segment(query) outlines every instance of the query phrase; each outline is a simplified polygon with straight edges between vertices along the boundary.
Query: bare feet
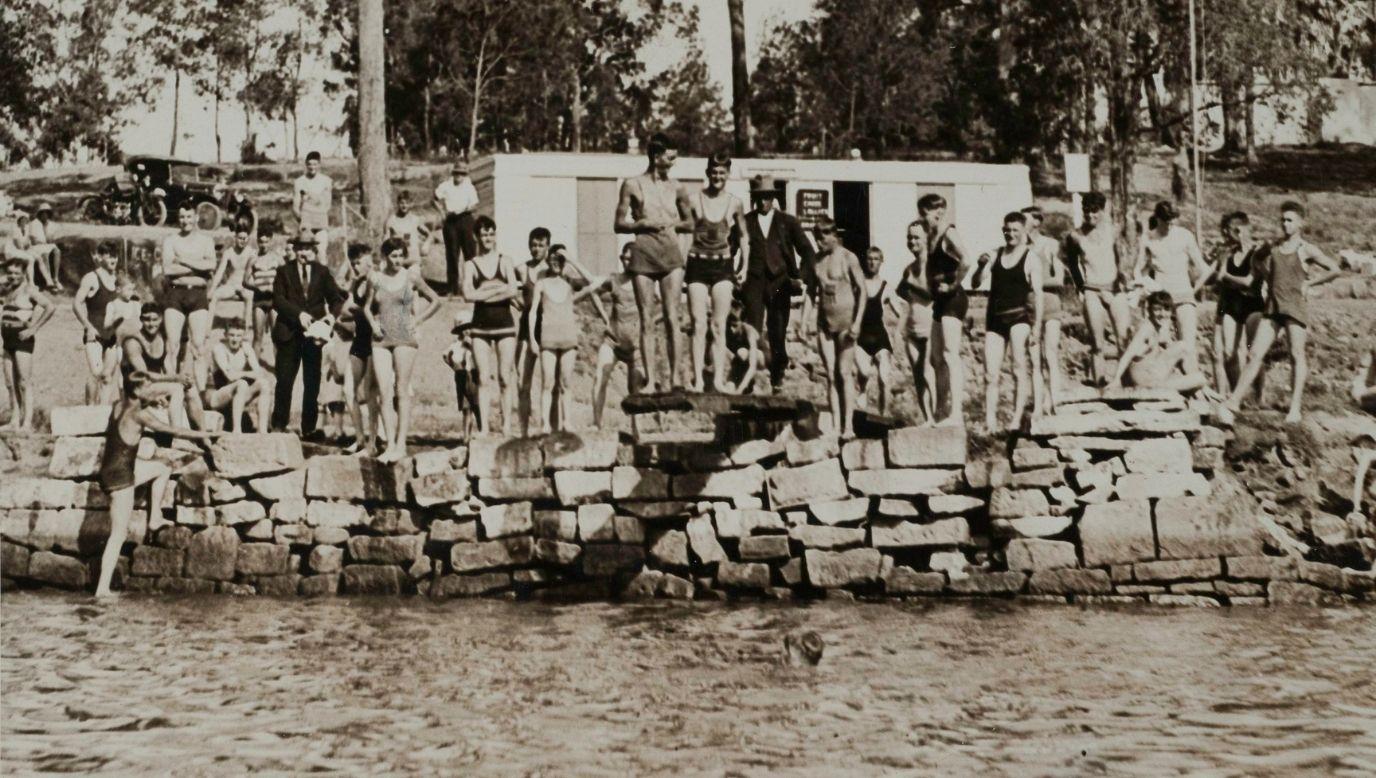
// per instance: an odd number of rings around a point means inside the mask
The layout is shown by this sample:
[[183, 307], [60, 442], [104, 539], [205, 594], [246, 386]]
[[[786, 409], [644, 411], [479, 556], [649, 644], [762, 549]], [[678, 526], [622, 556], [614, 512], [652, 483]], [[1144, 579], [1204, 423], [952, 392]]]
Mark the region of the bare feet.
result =
[[1215, 415], [1219, 423], [1225, 426], [1232, 426], [1235, 421], [1235, 415], [1233, 410], [1228, 404], [1219, 404], [1215, 412]]
[[1298, 410], [1291, 410], [1285, 418], [1285, 423], [1290, 424], [1299, 424], [1302, 420], [1302, 413]]

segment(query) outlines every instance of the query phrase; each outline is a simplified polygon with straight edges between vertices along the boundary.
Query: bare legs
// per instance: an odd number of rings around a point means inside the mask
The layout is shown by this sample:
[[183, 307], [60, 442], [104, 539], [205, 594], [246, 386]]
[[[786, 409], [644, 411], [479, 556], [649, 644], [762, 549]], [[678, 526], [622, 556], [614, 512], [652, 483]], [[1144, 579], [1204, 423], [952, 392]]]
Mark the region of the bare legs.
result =
[[135, 491], [142, 484], [151, 483], [149, 501], [149, 525], [154, 524], [153, 520], [161, 510], [164, 494], [172, 471], [164, 464], [156, 461], [136, 460], [134, 467], [134, 484], [125, 488], [116, 490], [109, 495], [110, 534], [103, 552], [95, 597], [109, 596], [112, 577], [127, 535], [133, 512]]
[[[557, 430], [565, 430], [570, 428], [570, 413], [571, 407], [568, 394], [573, 382], [573, 373], [577, 355], [576, 347], [554, 351], [546, 349], [541, 351], [542, 377], [542, 405], [544, 416], [544, 431], [548, 432], [554, 430], [556, 417], [554, 405], [557, 391], [558, 406], [557, 423]], [[600, 422], [601, 407], [599, 403], [595, 411]], [[605, 379], [601, 388], [602, 394], [601, 399], [605, 400]], [[609, 367], [607, 373], [614, 365], [614, 361]]]
[[594, 376], [593, 397], [593, 421], [596, 428], [601, 429], [607, 393], [611, 377], [618, 363], [623, 361], [627, 368], [628, 395], [637, 392], [641, 381], [634, 358], [634, 350], [628, 350], [630, 358], [624, 360], [619, 356], [613, 344], [605, 339], [599, 348]]
[[683, 269], [679, 268], [669, 272], [657, 280], [651, 276], [637, 275], [632, 276], [634, 290], [640, 316], [641, 352], [644, 360], [647, 379], [645, 392], [656, 391], [657, 365], [655, 351], [657, 344], [655, 329], [653, 303], [656, 289], [659, 293], [664, 323], [667, 333], [667, 355], [669, 382], [671, 386], [679, 385], [678, 357], [682, 352], [682, 333], [679, 308], [679, 300], [682, 290]]
[[1299, 422], [1302, 418], [1302, 405], [1303, 395], [1308, 376], [1307, 351], [1307, 331], [1304, 325], [1288, 318], [1262, 317], [1258, 323], [1257, 330], [1250, 347], [1249, 359], [1225, 405], [1220, 410], [1220, 418], [1226, 423], [1232, 420], [1234, 412], [1239, 409], [1243, 397], [1259, 379], [1264, 370], [1266, 357], [1279, 334], [1278, 326], [1283, 322], [1288, 340], [1292, 367], [1292, 382], [1291, 395], [1286, 421], [1290, 423]]
[[411, 346], [397, 346], [390, 348], [375, 346], [373, 352], [374, 383], [383, 420], [385, 448], [378, 461], [389, 462], [398, 461], [406, 455], [407, 439], [412, 411], [410, 384], [415, 362], [416, 348]]
[[[1131, 322], [1131, 314], [1123, 295], [1086, 289], [1083, 299], [1084, 313], [1091, 341], [1092, 375], [1097, 385], [1104, 385], [1111, 377], [1105, 355], [1107, 351], [1107, 328], [1111, 325], [1120, 351], [1126, 346]], [[1107, 309], [1104, 303], [1105, 295], [1108, 299]]]
[[[1034, 415], [1054, 413], [1060, 396], [1061, 376], [1059, 348], [1061, 337], [1061, 322], [1057, 320], [1048, 320], [1043, 322], [1043, 338], [1039, 353], [1032, 355], [1033, 380], [1032, 387]], [[1045, 380], [1043, 376], [1043, 367], [1045, 371]]]
[[528, 435], [533, 420], [537, 428], [542, 423], [537, 419], [532, 419], [532, 405], [539, 405], [534, 402], [535, 394], [535, 380], [541, 371], [537, 369], [540, 361], [540, 352], [531, 350], [527, 339], [522, 339], [518, 345], [517, 361], [520, 366], [519, 406], [518, 411], [521, 422], [521, 435]]
[[18, 430], [32, 430], [33, 405], [30, 389], [30, 379], [33, 354], [21, 351], [13, 352], [5, 349], [3, 358], [5, 378], [8, 384], [11, 406], [11, 417], [5, 429]]
[[853, 421], [856, 392], [855, 387], [855, 342], [846, 334], [833, 337], [819, 331], [818, 342], [827, 378], [827, 389], [833, 425], [842, 437], [854, 437]]
[[960, 359], [963, 333], [963, 320], [953, 317], [941, 317], [932, 331], [931, 345], [936, 381], [935, 411], [938, 415], [944, 410], [946, 414], [939, 423], [944, 426], [963, 426], [964, 382], [964, 369]]
[[935, 422], [935, 413], [933, 391], [936, 381], [933, 367], [929, 356], [929, 338], [905, 338], [905, 345], [913, 382], [919, 413], [923, 422]]
[[1011, 350], [1015, 382], [1015, 398], [1008, 430], [1014, 430], [1020, 426], [1023, 413], [1028, 401], [1029, 387], [1027, 342], [1030, 334], [1030, 324], [1018, 323], [1011, 328], [1007, 343], [1002, 335], [992, 332], [985, 332], [985, 357], [986, 377], [985, 420], [986, 430], [993, 431], [998, 429], [998, 407], [1000, 396], [1000, 380], [1006, 345]]
[[874, 378], [878, 379], [878, 396], [877, 409], [880, 414], [887, 414], [889, 389], [892, 379], [892, 351], [882, 350], [872, 356], [862, 349], [857, 348], [854, 352], [855, 369], [857, 386], [856, 391], [856, 403], [862, 407], [869, 407], [868, 398], [869, 381]]
[[1186, 374], [1192, 375], [1200, 372], [1197, 341], [1198, 337], [1197, 308], [1196, 304], [1192, 302], [1177, 304], [1174, 309], [1174, 316], [1178, 337], [1178, 341], [1187, 347], [1183, 369]]

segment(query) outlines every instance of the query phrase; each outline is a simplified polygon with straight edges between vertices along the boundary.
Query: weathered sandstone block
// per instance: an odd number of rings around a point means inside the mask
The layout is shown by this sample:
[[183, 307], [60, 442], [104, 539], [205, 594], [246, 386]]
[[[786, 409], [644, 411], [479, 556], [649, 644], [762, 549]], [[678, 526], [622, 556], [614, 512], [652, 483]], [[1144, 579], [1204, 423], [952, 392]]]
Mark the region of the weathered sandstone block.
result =
[[927, 498], [927, 504], [928, 512], [934, 515], [948, 515], [969, 513], [984, 507], [985, 501], [979, 498], [963, 495], [932, 495]]
[[578, 537], [585, 542], [610, 542], [616, 539], [614, 516], [614, 507], [609, 504], [580, 505], [577, 511]]
[[885, 449], [886, 441], [882, 439], [872, 438], [857, 438], [846, 442], [841, 447], [841, 462], [846, 471], [856, 470], [885, 469], [888, 465]]
[[1255, 520], [1237, 513], [1238, 506], [1203, 497], [1180, 497], [1160, 500], [1155, 508], [1157, 538], [1160, 546], [1160, 556], [1165, 559], [1193, 558], [1206, 555], [1253, 556], [1261, 554], [1263, 529]]
[[1021, 591], [1027, 580], [1027, 574], [1019, 571], [1000, 571], [998, 572], [973, 572], [968, 576], [950, 580], [948, 587], [951, 592], [959, 594], [985, 596], [1015, 594]]
[[314, 527], [333, 527], [342, 528], [367, 526], [369, 519], [367, 512], [362, 506], [349, 503], [314, 500], [308, 504], [304, 518], [306, 523]]
[[992, 492], [989, 507], [990, 518], [1019, 518], [1049, 514], [1049, 504], [1044, 493], [1036, 489], [1019, 489], [997, 488]]
[[542, 476], [534, 477], [487, 478], [478, 479], [477, 494], [484, 499], [493, 500], [534, 500], [553, 499], [556, 495], [552, 479]]
[[133, 575], [144, 576], [182, 576], [185, 553], [182, 549], [167, 548], [145, 545], [135, 547], [131, 559], [131, 571]]
[[840, 461], [834, 457], [798, 467], [776, 467], [767, 472], [768, 493], [770, 505], [777, 510], [810, 503], [840, 500], [849, 496]]
[[871, 541], [874, 546], [880, 548], [904, 548], [938, 546], [965, 545], [971, 542], [968, 522], [962, 516], [921, 524], [914, 522], [901, 522], [881, 523], [877, 520], [871, 524]]
[[1193, 468], [1193, 458], [1189, 441], [1183, 437], [1177, 438], [1153, 438], [1135, 442], [1123, 453], [1123, 460], [1129, 473], [1189, 473]]
[[784, 559], [789, 558], [789, 537], [785, 535], [760, 535], [742, 538], [739, 545], [740, 557], [745, 560], [761, 560]]
[[1192, 472], [1188, 473], [1132, 473], [1119, 477], [1114, 485], [1117, 500], [1135, 501], [1156, 498], [1171, 498], [1189, 496], [1209, 496], [1212, 492], [1211, 484], [1202, 474]]
[[351, 564], [344, 567], [342, 582], [343, 590], [350, 594], [393, 595], [400, 594], [404, 589], [406, 578], [404, 571], [396, 565], [362, 564]]
[[1032, 516], [1009, 519], [993, 519], [990, 524], [994, 534], [1003, 537], [1030, 538], [1046, 538], [1061, 534], [1071, 526], [1072, 518], [1066, 515], [1059, 516], [1049, 515], [1045, 516]]
[[848, 478], [849, 486], [864, 495], [879, 496], [912, 496], [935, 495], [954, 490], [958, 487], [962, 477], [962, 469], [906, 469], [860, 470], [850, 472]]
[[894, 595], [919, 594], [935, 594], [941, 592], [946, 586], [946, 575], [940, 572], [920, 572], [906, 566], [895, 566], [884, 574], [883, 580], [886, 593]]
[[1033, 539], [1017, 539], [1009, 542], [1006, 551], [1007, 566], [1011, 570], [1034, 571], [1076, 567], [1078, 563], [1075, 546], [1070, 542]]
[[213, 526], [196, 533], [192, 538], [186, 553], [185, 571], [188, 577], [224, 581], [232, 580], [234, 576], [240, 542], [238, 535], [233, 529], [223, 526]]
[[241, 543], [238, 549], [235, 566], [235, 570], [239, 573], [249, 575], [283, 575], [289, 572], [290, 558], [290, 546], [270, 543]]
[[832, 588], [877, 583], [881, 572], [882, 560], [880, 552], [872, 548], [858, 548], [840, 552], [811, 549], [804, 552], [806, 574], [809, 583], [816, 588]]
[[532, 506], [529, 502], [489, 505], [480, 511], [480, 518], [485, 538], [494, 539], [533, 532], [534, 528]]
[[21, 508], [43, 508], [56, 509], [74, 507], [78, 492], [78, 484], [72, 481], [46, 478], [14, 476], [6, 476], [0, 483], [0, 508], [12, 509]]
[[737, 496], [759, 494], [763, 487], [765, 476], [765, 469], [757, 464], [735, 469], [711, 472], [676, 475], [671, 478], [671, 493], [677, 499], [730, 499]]
[[812, 525], [798, 525], [789, 529], [789, 537], [799, 542], [806, 548], [834, 549], [862, 545], [865, 539], [865, 530], [860, 528]]
[[617, 463], [620, 445], [618, 432], [587, 431], [578, 433], [563, 432], [545, 437], [542, 442], [544, 465], [548, 469], [588, 470], [609, 469]]
[[341, 571], [343, 566], [343, 549], [335, 546], [328, 546], [318, 545], [313, 548], [308, 557], [307, 564], [314, 573], [337, 573]]
[[723, 561], [718, 565], [717, 581], [721, 586], [732, 588], [763, 589], [770, 585], [770, 571], [768, 565], [763, 563], [739, 563], [728, 561]]
[[618, 500], [663, 500], [669, 497], [669, 476], [661, 470], [623, 466], [618, 466], [612, 470], [612, 498]]
[[1074, 594], [1108, 594], [1112, 592], [1112, 586], [1107, 571], [1093, 569], [1050, 569], [1033, 572], [1028, 583], [1028, 592], [1034, 594], [1055, 594], [1059, 595]]
[[684, 568], [689, 566], [690, 562], [688, 554], [688, 537], [685, 532], [677, 530], [667, 530], [660, 533], [651, 545], [649, 551], [650, 558], [659, 565], [674, 568]]
[[544, 453], [539, 439], [507, 438], [497, 435], [480, 435], [469, 441], [467, 471], [470, 476], [482, 478], [521, 477], [540, 476], [544, 469]]
[[789, 465], [797, 467], [837, 457], [840, 452], [839, 438], [829, 435], [824, 435], [813, 439], [803, 440], [790, 436], [785, 444], [785, 458]]
[[356, 562], [395, 564], [409, 563], [423, 557], [425, 536], [420, 534], [403, 536], [354, 536], [349, 539], [347, 546], [350, 559]]
[[577, 512], [569, 510], [546, 510], [533, 512], [533, 523], [538, 537], [567, 541], [573, 541], [577, 539], [578, 533]]
[[448, 505], [465, 501], [471, 495], [469, 478], [466, 472], [457, 470], [440, 472], [411, 480], [409, 486], [413, 501], [422, 508], [440, 505]]
[[888, 431], [887, 450], [889, 462], [895, 467], [963, 467], [967, 459], [967, 445], [965, 429], [961, 427], [907, 427]]
[[645, 552], [641, 546], [618, 544], [594, 544], [584, 547], [582, 557], [583, 574], [593, 577], [606, 577], [639, 569], [644, 564]]
[[451, 566], [457, 572], [474, 572], [483, 570], [527, 564], [533, 558], [535, 544], [533, 539], [528, 536], [516, 537], [477, 543], [455, 543], [451, 548]]
[[1125, 502], [1120, 501], [1086, 506], [1078, 527], [1085, 564], [1091, 566], [1150, 560], [1155, 558], [1155, 542], [1149, 503], [1145, 501]]
[[708, 564], [725, 560], [726, 555], [718, 540], [710, 518], [703, 516], [699, 516], [687, 521], [686, 531], [691, 549], [701, 562]]
[[555, 471], [554, 475], [555, 489], [561, 504], [571, 506], [589, 503], [605, 502], [611, 498], [611, 473], [607, 471]]
[[98, 436], [103, 434], [108, 426], [112, 407], [108, 405], [53, 406], [49, 411], [49, 424], [51, 433], [55, 436]]
[[296, 435], [289, 433], [262, 433], [258, 434], [225, 434], [215, 440], [210, 451], [215, 472], [222, 478], [235, 479], [297, 469], [302, 466], [304, 458], [300, 440]]
[[62, 588], [79, 590], [86, 588], [89, 582], [90, 572], [85, 564], [74, 558], [45, 551], [35, 551], [29, 556], [28, 575], [30, 579]]

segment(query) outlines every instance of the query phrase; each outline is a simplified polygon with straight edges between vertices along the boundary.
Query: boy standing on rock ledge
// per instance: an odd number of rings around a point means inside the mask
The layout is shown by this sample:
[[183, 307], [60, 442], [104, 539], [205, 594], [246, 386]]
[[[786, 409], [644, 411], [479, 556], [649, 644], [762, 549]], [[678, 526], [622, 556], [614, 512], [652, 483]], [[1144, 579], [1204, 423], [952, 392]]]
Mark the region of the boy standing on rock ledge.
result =
[[[1283, 327], [1288, 341], [1292, 367], [1292, 390], [1286, 423], [1298, 423], [1302, 417], [1302, 399], [1308, 372], [1306, 347], [1308, 318], [1306, 295], [1311, 287], [1328, 282], [1339, 275], [1336, 263], [1303, 237], [1304, 209], [1298, 202], [1288, 201], [1281, 205], [1281, 227], [1285, 237], [1256, 258], [1254, 271], [1264, 284], [1264, 303], [1248, 362], [1227, 402], [1219, 410], [1219, 419], [1226, 424], [1232, 423], [1234, 414], [1264, 368], [1267, 354]], [[1323, 271], [1312, 279], [1308, 274], [1310, 265], [1318, 265]]]

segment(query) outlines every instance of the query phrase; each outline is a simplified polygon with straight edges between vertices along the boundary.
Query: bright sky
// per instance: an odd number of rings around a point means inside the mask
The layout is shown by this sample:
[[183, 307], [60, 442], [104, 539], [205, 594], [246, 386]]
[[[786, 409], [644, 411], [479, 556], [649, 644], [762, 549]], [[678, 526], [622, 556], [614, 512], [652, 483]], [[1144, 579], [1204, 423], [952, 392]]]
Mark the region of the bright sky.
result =
[[[686, 0], [700, 9], [702, 46], [713, 78], [720, 84], [724, 102], [730, 106], [731, 55], [727, 0]], [[184, 83], [179, 129], [178, 156], [201, 162], [216, 161], [213, 114], [210, 100], [198, 97]], [[317, 93], [310, 96], [302, 112], [300, 150], [318, 149], [327, 156], [348, 156], [346, 140], [331, 129], [340, 125], [342, 114], [340, 103]], [[745, 0], [748, 58], [753, 69], [763, 37], [776, 24], [794, 24], [811, 16], [815, 0]], [[121, 135], [122, 148], [128, 153], [168, 153], [171, 136], [172, 92], [170, 84], [154, 109], [134, 118]], [[244, 134], [244, 115], [235, 104], [222, 104], [220, 124], [224, 162], [237, 161]], [[255, 130], [259, 136], [259, 147], [276, 159], [290, 156], [289, 128], [279, 122], [269, 125], [255, 119]], [[675, 39], [648, 48], [645, 54], [647, 66], [654, 73], [671, 67], [683, 56], [683, 44]]]

